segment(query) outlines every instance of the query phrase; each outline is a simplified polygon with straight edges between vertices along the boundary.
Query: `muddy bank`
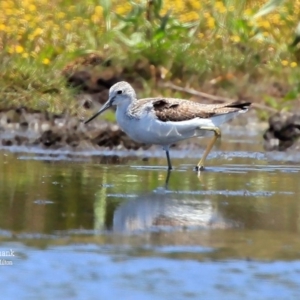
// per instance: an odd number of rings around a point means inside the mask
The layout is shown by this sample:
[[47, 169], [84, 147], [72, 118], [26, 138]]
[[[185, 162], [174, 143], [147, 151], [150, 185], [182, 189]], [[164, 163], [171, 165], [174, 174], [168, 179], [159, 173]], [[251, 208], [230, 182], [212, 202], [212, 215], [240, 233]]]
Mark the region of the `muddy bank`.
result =
[[[15, 146], [38, 147], [42, 149], [53, 150], [61, 149], [73, 151], [90, 150], [128, 150], [147, 149], [152, 145], [147, 145], [134, 142], [121, 130], [117, 124], [105, 121], [100, 117], [85, 126], [83, 118], [63, 114], [59, 115], [46, 112], [35, 111], [24, 108], [18, 108], [0, 112], [0, 145], [5, 146]], [[278, 113], [270, 117], [267, 130], [262, 129], [267, 125], [261, 123], [258, 118], [255, 110], [251, 109], [243, 118], [237, 118], [228, 123], [223, 125], [221, 129], [223, 133], [244, 137], [245, 139], [254, 132], [261, 136], [265, 151], [278, 151], [295, 150], [300, 149], [300, 113]], [[200, 139], [190, 139], [172, 146], [178, 149], [195, 149], [203, 146]], [[92, 100], [92, 109], [87, 109], [90, 116], [95, 112], [95, 106], [100, 104]], [[237, 126], [239, 133], [235, 132]]]
[[269, 127], [266, 131], [263, 136], [264, 140], [264, 146], [265, 150], [270, 151], [300, 150], [300, 143], [299, 139], [300, 135], [300, 113], [284, 112], [279, 112], [269, 117]]
[[[128, 150], [147, 149], [151, 146], [134, 142], [122, 131], [116, 123], [112, 123], [105, 121], [100, 117], [86, 125], [77, 116], [59, 115], [49, 113], [29, 110], [25, 108], [19, 108], [0, 112], [0, 145], [5, 146], [16, 146], [37, 147], [48, 150], [65, 149], [72, 151], [95, 150]], [[268, 129], [262, 129], [267, 125], [260, 123], [255, 110], [251, 109], [243, 118], [236, 118], [229, 123], [222, 126], [222, 131], [228, 134], [235, 135], [234, 128], [245, 129], [245, 137], [254, 132], [260, 135], [266, 151], [276, 151], [295, 150], [300, 149], [299, 137], [300, 135], [300, 117], [298, 114], [286, 113], [279, 113], [272, 116], [269, 120]], [[201, 139], [190, 139], [172, 146], [178, 149], [190, 149], [202, 147]], [[95, 111], [89, 108], [89, 114], [92, 115]]]
[[[47, 112], [30, 110], [25, 107], [4, 110], [0, 112], [0, 146], [36, 146], [46, 149], [67, 149], [71, 150], [110, 149], [119, 150], [146, 149], [150, 146], [134, 142], [114, 123], [110, 123], [99, 118], [87, 125], [83, 125], [83, 118], [64, 114], [58, 115]], [[156, 67], [146, 60], [139, 60], [129, 69], [120, 69], [98, 55], [92, 54], [85, 57], [81, 57], [68, 65], [63, 69], [62, 74], [67, 80], [67, 85], [77, 90], [77, 96], [73, 100], [78, 102], [78, 106], [86, 111], [86, 115], [91, 116], [108, 98], [108, 90], [112, 85], [121, 80], [126, 80], [132, 83], [138, 94], [142, 87], [142, 80], [148, 80], [155, 84], [164, 79], [164, 71], [160, 67]], [[262, 141], [266, 150], [276, 150], [283, 151], [289, 149], [299, 149], [300, 123], [300, 115], [291, 113], [276, 113], [269, 118], [269, 126], [265, 133], [261, 133]], [[254, 128], [261, 129], [260, 122], [255, 109], [252, 108], [243, 118], [237, 118], [230, 123], [243, 126], [247, 129], [245, 133]], [[173, 146], [179, 148], [190, 148], [198, 145], [188, 140]], [[212, 103], [212, 99], [194, 97], [193, 100], [205, 103]], [[102, 69], [97, 69], [100, 65]]]
[[[85, 125], [82, 118], [66, 115], [58, 115], [42, 112], [34, 111], [30, 111], [25, 108], [21, 108], [0, 112], [0, 144], [3, 146], [17, 146], [38, 147], [51, 150], [61, 149], [74, 151], [91, 150], [128, 150], [147, 149], [152, 146], [134, 142], [121, 130], [117, 124], [105, 121], [100, 116], [92, 122]], [[225, 133], [231, 132], [235, 127], [238, 130], [248, 126], [247, 134], [260, 131], [259, 123], [255, 111], [253, 110], [248, 112], [246, 118], [237, 118], [223, 127]], [[200, 139], [189, 139], [185, 141], [172, 146], [176, 149], [192, 149], [204, 146]], [[90, 116], [94, 112], [89, 110]]]
[[[105, 149], [120, 149], [118, 150], [131, 149], [148, 148], [149, 146], [134, 142], [124, 133], [120, 129], [115, 123], [111, 123], [104, 121], [99, 118], [90, 124], [84, 126], [82, 117], [66, 115], [66, 114], [57, 115], [46, 112], [30, 110], [25, 107], [20, 108], [12, 108], [0, 111], [0, 145], [5, 146], [37, 146], [48, 149], [54, 149], [67, 148], [71, 150], [80, 150], [104, 148]], [[127, 69], [116, 66], [110, 61], [97, 54], [92, 54], [77, 58], [65, 67], [60, 75], [66, 79], [67, 86], [76, 90], [77, 94], [74, 100], [78, 102], [79, 109], [87, 110], [86, 115], [92, 115], [108, 98], [108, 90], [115, 83], [121, 80], [126, 80], [132, 82], [135, 88], [139, 89], [143, 88], [140, 80], [155, 80], [163, 77], [159, 67], [157, 68], [152, 65], [146, 60], [137, 60], [133, 66]]]
[[50, 149], [71, 148], [69, 149], [80, 150], [93, 149], [99, 147], [125, 149], [133, 149], [144, 148], [147, 146], [136, 143], [129, 139], [125, 133], [121, 131], [117, 125], [105, 121], [95, 122], [89, 125], [84, 125], [82, 121], [75, 117], [63, 115], [56, 115], [48, 113], [29, 111], [24, 108], [6, 111], [0, 113], [0, 141], [3, 146], [39, 146], [43, 148]]

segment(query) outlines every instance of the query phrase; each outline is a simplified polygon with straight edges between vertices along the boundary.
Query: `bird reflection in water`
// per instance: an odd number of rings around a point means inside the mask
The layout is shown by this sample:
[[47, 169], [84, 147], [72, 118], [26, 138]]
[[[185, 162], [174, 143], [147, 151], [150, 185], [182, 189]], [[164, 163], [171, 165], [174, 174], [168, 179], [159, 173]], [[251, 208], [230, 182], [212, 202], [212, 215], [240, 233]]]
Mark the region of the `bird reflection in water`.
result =
[[[205, 195], [198, 195], [196, 196], [182, 193], [174, 192], [164, 188], [159, 188], [150, 193], [141, 195], [122, 203], [114, 212], [113, 221], [113, 231], [118, 232], [127, 232], [157, 229], [198, 227], [205, 228], [225, 228], [232, 227], [232, 225], [224, 219], [212, 201], [207, 199]], [[165, 184], [167, 184], [170, 177], [169, 173]]]

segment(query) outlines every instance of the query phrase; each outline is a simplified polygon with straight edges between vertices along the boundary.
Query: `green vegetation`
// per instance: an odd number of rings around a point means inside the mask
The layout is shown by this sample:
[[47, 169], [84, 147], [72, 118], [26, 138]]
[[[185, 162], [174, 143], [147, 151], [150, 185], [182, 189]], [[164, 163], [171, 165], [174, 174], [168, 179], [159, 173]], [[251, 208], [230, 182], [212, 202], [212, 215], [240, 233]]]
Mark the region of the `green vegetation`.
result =
[[[300, 51], [297, 44], [298, 40], [297, 31], [300, 1], [289, 0], [251, 1], [242, 0], [204, 1], [192, 0], [186, 1], [168, 0], [128, 1], [90, 0], [77, 3], [67, 0], [48, 1], [44, 0], [2, 0], [0, 4], [0, 75], [0, 109], [19, 105], [55, 112], [69, 111], [73, 114], [78, 108], [74, 96], [76, 91], [66, 87], [65, 78], [62, 73], [64, 67], [80, 57], [93, 53], [102, 58], [102, 64], [85, 67], [101, 74], [106, 68], [107, 60], [114, 66], [114, 70], [129, 80], [133, 78], [145, 87], [145, 92], [139, 92], [140, 96], [149, 95], [150, 88], [160, 89], [156, 93], [178, 95], [174, 91], [160, 87], [159, 83], [170, 81], [178, 85], [192, 87], [201, 91], [228, 97], [262, 102], [277, 109], [289, 108], [299, 96], [300, 90], [299, 77]], [[138, 64], [143, 71], [136, 71]], [[76, 66], [72, 69], [81, 69]]]

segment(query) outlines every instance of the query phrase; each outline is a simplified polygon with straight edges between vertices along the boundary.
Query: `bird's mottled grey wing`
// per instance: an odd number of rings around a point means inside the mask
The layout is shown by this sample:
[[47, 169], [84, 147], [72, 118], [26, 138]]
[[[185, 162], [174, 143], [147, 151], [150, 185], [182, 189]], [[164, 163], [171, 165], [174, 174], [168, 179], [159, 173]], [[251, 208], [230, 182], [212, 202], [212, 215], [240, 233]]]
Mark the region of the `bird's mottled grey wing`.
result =
[[139, 100], [134, 103], [134, 107], [132, 107], [132, 111], [136, 112], [143, 107], [147, 106], [151, 103], [152, 110], [156, 115], [158, 119], [164, 122], [169, 121], [182, 121], [189, 120], [195, 118], [209, 118], [216, 115], [226, 114], [231, 112], [235, 112], [241, 110], [245, 110], [249, 107], [251, 103], [237, 103], [237, 102], [217, 104], [202, 104], [195, 102], [187, 100], [174, 98], [167, 98], [160, 97], [156, 98], [148, 98]]

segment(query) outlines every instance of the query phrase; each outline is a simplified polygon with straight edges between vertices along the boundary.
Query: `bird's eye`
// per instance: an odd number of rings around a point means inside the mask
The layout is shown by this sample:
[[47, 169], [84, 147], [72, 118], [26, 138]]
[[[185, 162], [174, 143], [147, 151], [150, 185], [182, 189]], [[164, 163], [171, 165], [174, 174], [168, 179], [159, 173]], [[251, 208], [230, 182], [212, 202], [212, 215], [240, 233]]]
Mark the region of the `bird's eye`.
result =
[[118, 90], [117, 93], [118, 94], [122, 94], [122, 90]]

